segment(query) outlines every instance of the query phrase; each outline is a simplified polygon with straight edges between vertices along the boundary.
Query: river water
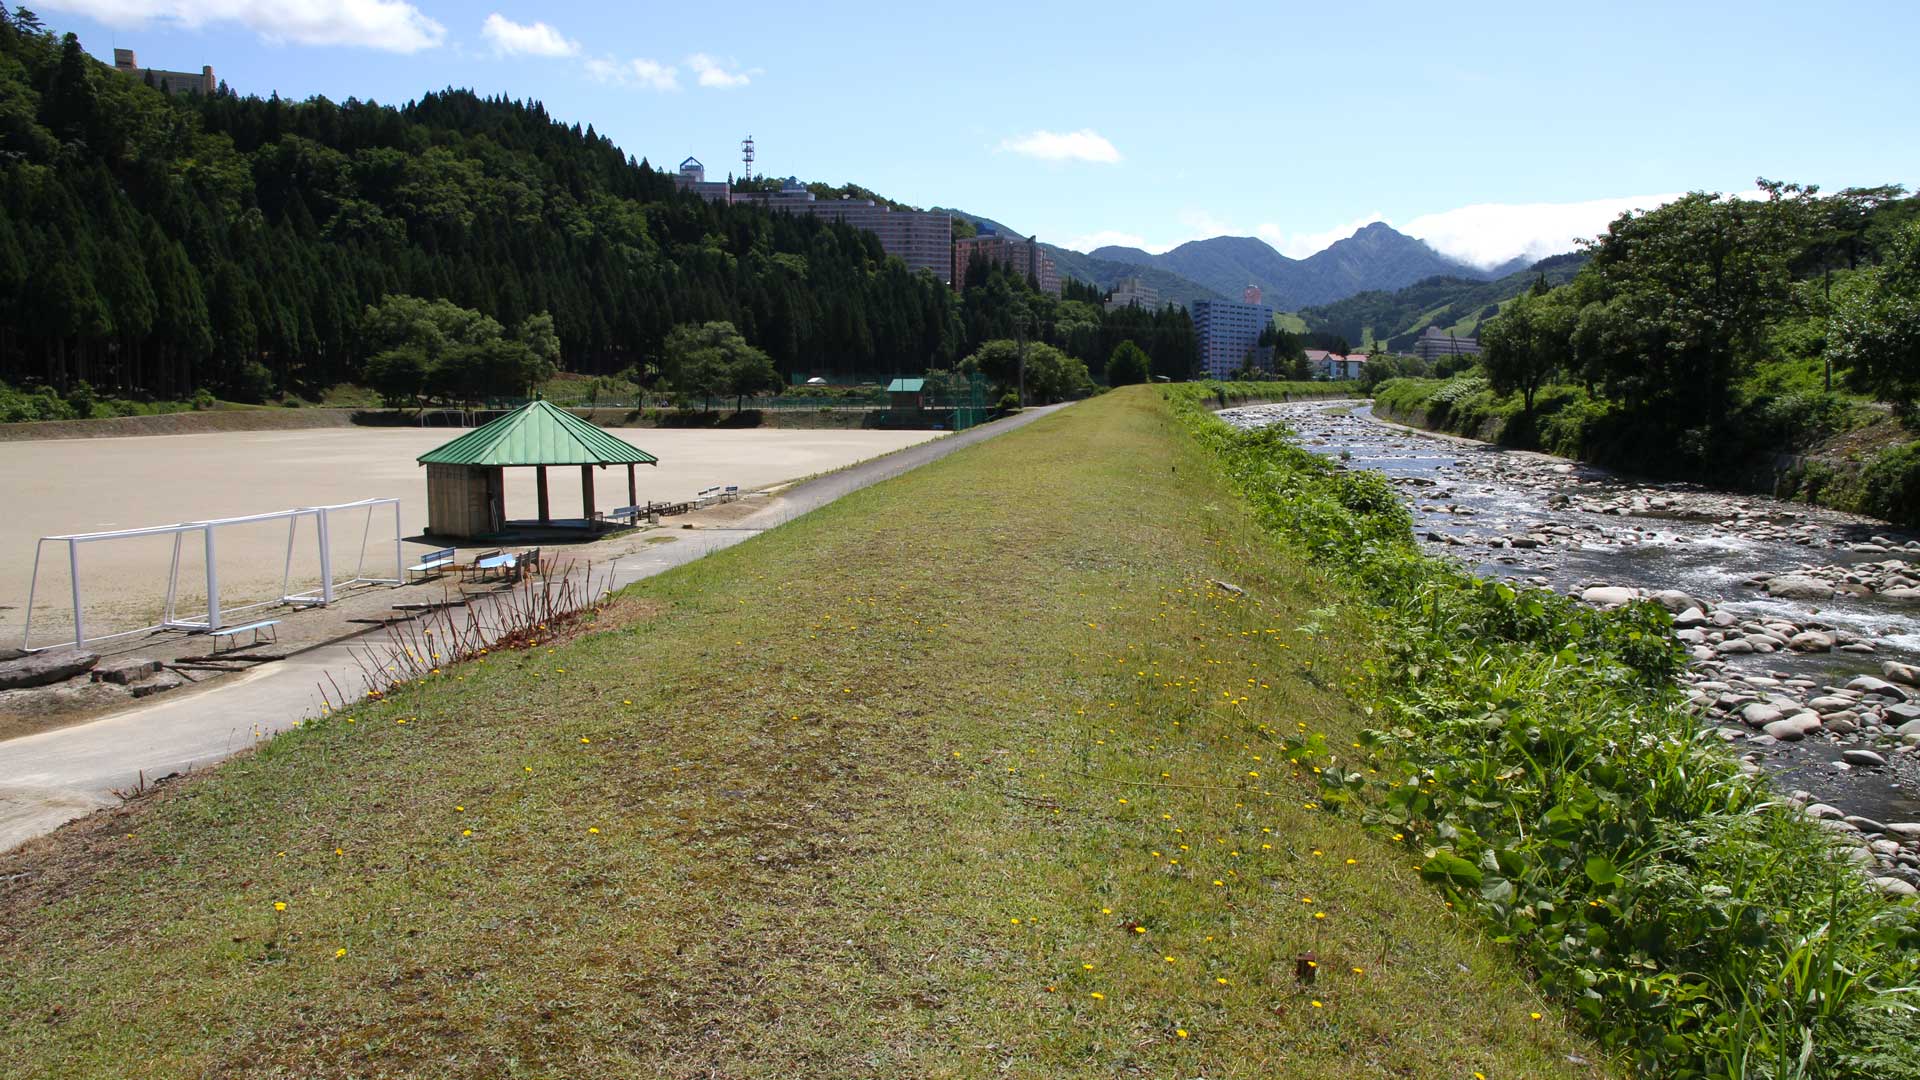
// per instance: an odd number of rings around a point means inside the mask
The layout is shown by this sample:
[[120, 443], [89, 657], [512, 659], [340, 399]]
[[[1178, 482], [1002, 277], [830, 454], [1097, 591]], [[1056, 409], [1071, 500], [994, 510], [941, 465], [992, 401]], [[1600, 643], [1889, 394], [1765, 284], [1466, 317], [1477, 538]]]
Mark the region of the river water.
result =
[[[1847, 733], [1843, 722], [1796, 741], [1778, 741], [1745, 729], [1724, 703], [1751, 694], [1784, 706], [1841, 691], [1858, 675], [1881, 676], [1884, 660], [1920, 664], [1920, 606], [1869, 595], [1810, 601], [1776, 599], [1746, 582], [1756, 576], [1815, 567], [1850, 567], [1896, 559], [1920, 563], [1920, 537], [1871, 519], [1694, 485], [1637, 481], [1598, 467], [1404, 428], [1375, 418], [1365, 401], [1320, 401], [1228, 409], [1220, 416], [1243, 429], [1284, 422], [1306, 448], [1353, 468], [1379, 471], [1392, 481], [1413, 513], [1416, 534], [1427, 551], [1455, 559], [1479, 576], [1576, 594], [1597, 585], [1684, 592], [1750, 626], [1762, 621], [1831, 633], [1857, 651], [1716, 655], [1696, 661], [1688, 675], [1706, 725], [1716, 728], [1739, 756], [1774, 774], [1779, 788], [1863, 821], [1861, 833], [1875, 836], [1877, 822], [1920, 822], [1920, 754], [1890, 730], [1901, 721], [1872, 707], [1896, 698], [1868, 697], [1861, 730]], [[1851, 766], [1841, 758], [1847, 750], [1871, 750], [1887, 760], [1886, 766]], [[1919, 857], [1893, 871], [1920, 871]]]

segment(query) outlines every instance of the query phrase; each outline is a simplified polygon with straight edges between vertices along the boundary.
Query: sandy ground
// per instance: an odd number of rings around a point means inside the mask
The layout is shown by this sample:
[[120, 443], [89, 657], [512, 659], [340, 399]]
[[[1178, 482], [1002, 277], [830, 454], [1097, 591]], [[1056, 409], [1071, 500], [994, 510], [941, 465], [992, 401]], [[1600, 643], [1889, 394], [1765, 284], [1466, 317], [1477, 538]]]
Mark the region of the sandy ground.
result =
[[[50, 535], [134, 528], [384, 497], [400, 498], [402, 536], [418, 536], [425, 524], [425, 470], [413, 459], [451, 437], [446, 429], [343, 428], [5, 443], [0, 448], [0, 646], [19, 645], [38, 537]], [[732, 484], [749, 489], [820, 473], [933, 438], [939, 433], [850, 430], [725, 430], [636, 429], [617, 433], [658, 457], [661, 465], [639, 469], [639, 500], [682, 500], [711, 485]], [[88, 636], [147, 625], [158, 618], [175, 545], [169, 536], [81, 545]], [[289, 525], [280, 521], [221, 529], [216, 539], [223, 605], [276, 598], [286, 564]], [[50, 644], [71, 633], [71, 596], [65, 544], [47, 544], [43, 554], [35, 600], [33, 645]], [[357, 567], [367, 522], [364, 511], [335, 514], [330, 521], [336, 577], [350, 576]], [[549, 471], [551, 510], [557, 518], [581, 516], [579, 471], [562, 467]], [[198, 538], [182, 546], [182, 610], [203, 595], [204, 557]], [[508, 511], [515, 519], [537, 516], [533, 470], [508, 470]], [[604, 511], [627, 503], [625, 468], [595, 470], [596, 501]], [[291, 577], [296, 588], [319, 578], [311, 524], [302, 524]], [[392, 573], [391, 510], [373, 529], [368, 572]], [[408, 557], [426, 549], [408, 543]]]

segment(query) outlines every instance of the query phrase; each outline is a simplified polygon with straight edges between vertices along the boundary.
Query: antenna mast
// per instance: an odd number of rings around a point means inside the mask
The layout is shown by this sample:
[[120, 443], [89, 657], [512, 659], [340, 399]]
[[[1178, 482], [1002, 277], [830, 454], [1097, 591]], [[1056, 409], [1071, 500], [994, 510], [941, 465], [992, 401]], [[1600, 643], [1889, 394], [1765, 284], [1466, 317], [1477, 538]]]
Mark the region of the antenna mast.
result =
[[749, 135], [741, 144], [743, 160], [743, 180], [751, 180], [753, 176], [753, 166], [755, 159], [755, 143], [753, 137]]

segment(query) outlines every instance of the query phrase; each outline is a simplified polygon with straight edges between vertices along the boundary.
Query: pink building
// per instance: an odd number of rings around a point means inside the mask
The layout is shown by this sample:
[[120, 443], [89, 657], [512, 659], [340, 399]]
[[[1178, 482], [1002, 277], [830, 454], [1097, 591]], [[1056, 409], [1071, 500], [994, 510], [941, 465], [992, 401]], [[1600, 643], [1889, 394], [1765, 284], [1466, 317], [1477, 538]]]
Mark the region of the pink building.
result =
[[956, 290], [964, 290], [969, 268], [980, 263], [998, 263], [1022, 272], [1037, 289], [1058, 296], [1062, 290], [1055, 263], [1045, 255], [1037, 238], [1008, 238], [992, 233], [984, 233], [977, 236], [954, 241], [952, 247], [952, 282]]

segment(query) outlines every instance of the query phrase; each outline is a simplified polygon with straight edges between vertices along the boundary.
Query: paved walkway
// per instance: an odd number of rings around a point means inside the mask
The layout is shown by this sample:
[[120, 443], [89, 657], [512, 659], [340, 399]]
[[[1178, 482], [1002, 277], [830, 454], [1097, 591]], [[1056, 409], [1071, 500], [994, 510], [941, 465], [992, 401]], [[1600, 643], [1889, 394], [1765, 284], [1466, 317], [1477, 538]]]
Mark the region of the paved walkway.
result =
[[[119, 803], [119, 795], [160, 777], [210, 766], [319, 711], [337, 687], [354, 695], [365, 689], [361, 666], [368, 648], [379, 643], [363, 635], [313, 649], [194, 690], [178, 691], [83, 724], [0, 742], [0, 852], [99, 808]], [[768, 506], [728, 526], [673, 532], [676, 541], [622, 554], [612, 562], [612, 586], [621, 587], [726, 548], [851, 493], [1038, 419], [1059, 407], [1048, 407], [886, 455], [788, 487]], [[604, 567], [594, 568], [597, 585]]]

